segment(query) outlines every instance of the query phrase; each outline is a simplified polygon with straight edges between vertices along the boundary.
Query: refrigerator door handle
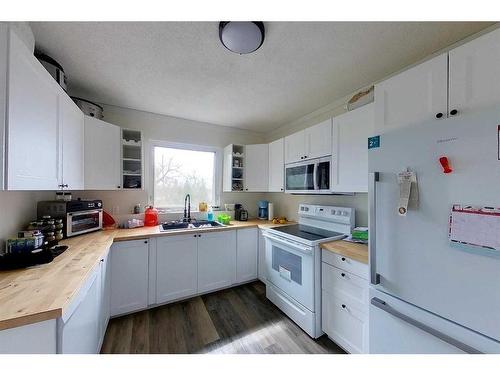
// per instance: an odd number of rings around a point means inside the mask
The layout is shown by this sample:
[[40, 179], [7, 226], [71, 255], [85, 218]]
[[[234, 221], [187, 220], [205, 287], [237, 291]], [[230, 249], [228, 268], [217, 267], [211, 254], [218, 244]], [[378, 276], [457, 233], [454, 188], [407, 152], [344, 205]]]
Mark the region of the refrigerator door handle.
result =
[[370, 281], [372, 285], [376, 285], [380, 284], [380, 276], [377, 272], [376, 265], [376, 184], [379, 179], [379, 172], [369, 172], [369, 184], [368, 188], [369, 194], [368, 198], [369, 202], [369, 252], [370, 274]]
[[483, 354], [482, 352], [462, 342], [457, 340], [452, 337], [433, 328], [406, 315], [396, 310], [390, 306], [384, 301], [376, 297], [375, 297], [370, 300], [372, 305], [417, 328], [467, 353], [472, 354]]

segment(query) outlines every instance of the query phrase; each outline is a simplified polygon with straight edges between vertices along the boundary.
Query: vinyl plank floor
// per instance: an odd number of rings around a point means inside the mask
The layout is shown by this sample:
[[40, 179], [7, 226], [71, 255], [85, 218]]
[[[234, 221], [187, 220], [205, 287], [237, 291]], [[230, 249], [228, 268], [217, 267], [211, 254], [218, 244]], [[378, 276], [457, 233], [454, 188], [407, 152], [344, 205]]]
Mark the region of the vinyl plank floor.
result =
[[110, 320], [101, 352], [107, 354], [178, 354], [182, 353], [245, 354], [293, 354], [312, 353], [316, 354], [343, 353], [345, 352], [325, 336], [316, 340], [312, 339], [265, 297], [265, 285], [259, 281], [139, 312], [116, 318]]

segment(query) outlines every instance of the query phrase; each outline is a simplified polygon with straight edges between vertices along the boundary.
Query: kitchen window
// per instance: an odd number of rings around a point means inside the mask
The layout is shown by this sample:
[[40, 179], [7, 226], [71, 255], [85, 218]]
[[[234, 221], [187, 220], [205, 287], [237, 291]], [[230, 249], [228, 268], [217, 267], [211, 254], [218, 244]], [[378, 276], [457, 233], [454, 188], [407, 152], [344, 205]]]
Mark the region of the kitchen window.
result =
[[184, 199], [187, 193], [191, 195], [191, 211], [197, 211], [200, 202], [206, 202], [210, 205], [218, 205], [221, 187], [220, 177], [221, 163], [220, 157], [221, 153], [219, 149], [212, 147], [170, 143], [164, 142], [157, 142], [152, 145], [152, 152], [153, 168], [152, 172], [153, 180], [153, 203], [155, 207], [166, 212], [182, 212], [184, 208]]

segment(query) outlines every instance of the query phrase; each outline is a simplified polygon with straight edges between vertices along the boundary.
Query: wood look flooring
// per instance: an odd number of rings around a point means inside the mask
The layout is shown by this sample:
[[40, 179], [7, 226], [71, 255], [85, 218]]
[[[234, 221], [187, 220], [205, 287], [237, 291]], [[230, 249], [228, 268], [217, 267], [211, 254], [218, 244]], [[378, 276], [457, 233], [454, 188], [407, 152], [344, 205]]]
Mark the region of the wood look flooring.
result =
[[259, 281], [193, 298], [183, 301], [116, 318], [110, 320], [106, 333], [101, 353], [106, 354], [140, 354], [221, 353], [242, 354], [285, 353], [290, 354], [319, 353], [344, 353], [343, 350], [325, 336], [314, 341], [265, 297], [265, 285]]

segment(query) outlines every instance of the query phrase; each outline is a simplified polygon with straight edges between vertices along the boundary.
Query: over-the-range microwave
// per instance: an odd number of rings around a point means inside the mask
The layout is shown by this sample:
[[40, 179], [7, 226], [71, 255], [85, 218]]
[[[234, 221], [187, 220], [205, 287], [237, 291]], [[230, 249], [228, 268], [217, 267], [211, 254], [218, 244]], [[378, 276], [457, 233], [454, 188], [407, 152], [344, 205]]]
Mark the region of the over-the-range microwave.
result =
[[285, 192], [295, 194], [331, 194], [332, 178], [332, 156], [318, 158], [287, 164], [285, 166]]

